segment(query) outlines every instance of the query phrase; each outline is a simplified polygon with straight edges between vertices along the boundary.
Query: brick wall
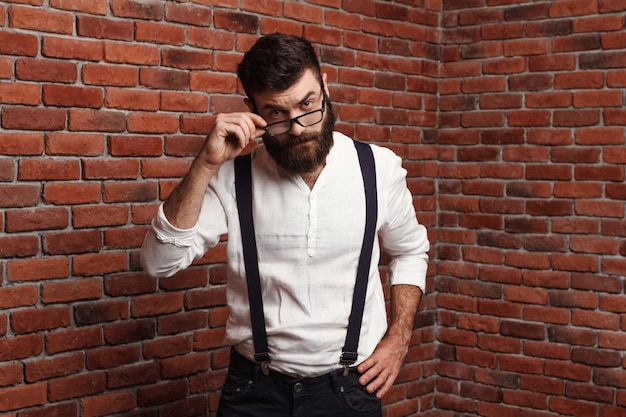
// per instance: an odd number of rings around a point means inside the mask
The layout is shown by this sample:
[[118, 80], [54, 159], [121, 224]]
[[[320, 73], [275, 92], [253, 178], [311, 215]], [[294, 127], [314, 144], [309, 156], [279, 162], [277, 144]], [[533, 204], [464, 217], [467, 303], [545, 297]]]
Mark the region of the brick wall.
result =
[[[168, 195], [200, 147], [216, 113], [244, 109], [234, 73], [237, 62], [260, 34], [280, 31], [307, 36], [318, 49], [339, 117], [338, 129], [354, 137], [391, 146], [404, 157], [419, 216], [430, 228], [436, 224], [435, 175], [431, 169], [437, 158], [437, 143], [424, 144], [423, 130], [437, 127], [437, 85], [440, 0], [381, 2], [369, 0], [262, 1], [248, 0], [17, 0], [0, 2], [0, 417], [85, 417], [108, 416], [145, 417], [184, 417], [213, 415], [228, 359], [228, 349], [222, 345], [226, 315], [224, 284], [225, 245], [218, 246], [188, 270], [168, 279], [154, 280], [143, 273], [138, 265], [138, 248], [160, 201]], [[434, 406], [436, 347], [434, 295], [430, 295], [419, 317], [407, 363], [397, 384], [385, 400], [385, 415], [390, 417], [428, 413]]]
[[415, 1], [319, 0], [307, 2], [202, 0], [167, 2], [152, 0], [20, 0], [0, 3], [0, 403], [0, 417], [209, 416], [214, 412], [229, 353], [222, 343], [226, 313], [224, 290], [224, 248], [221, 244], [183, 274], [157, 281], [143, 274], [138, 265], [138, 247], [159, 202], [170, 192], [201, 145], [215, 113], [243, 109], [233, 70], [244, 52], [259, 35], [277, 30], [306, 36], [314, 42], [328, 76], [341, 132], [391, 147], [404, 157], [419, 219], [429, 227], [434, 244], [428, 295], [419, 314], [411, 350], [398, 383], [385, 400], [385, 416], [482, 417], [626, 417], [626, 330], [624, 284], [626, 269], [624, 90], [626, 86], [626, 6], [622, 0], [419, 0]]
[[626, 327], [624, 281], [626, 273], [625, 170], [626, 163], [624, 94], [626, 85], [626, 2], [619, 0], [510, 1], [444, 0], [442, 13], [441, 66], [438, 131], [432, 135], [439, 148], [437, 232], [437, 306], [439, 353], [436, 401], [437, 416], [534, 417], [566, 416], [587, 417], [626, 417]]

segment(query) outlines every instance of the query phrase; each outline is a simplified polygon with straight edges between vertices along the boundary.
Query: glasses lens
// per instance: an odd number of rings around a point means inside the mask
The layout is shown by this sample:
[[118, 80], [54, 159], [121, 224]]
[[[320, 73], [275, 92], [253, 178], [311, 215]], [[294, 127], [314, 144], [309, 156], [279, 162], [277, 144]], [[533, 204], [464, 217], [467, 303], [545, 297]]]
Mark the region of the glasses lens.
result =
[[316, 110], [310, 113], [307, 113], [293, 119], [284, 121], [269, 125], [265, 129], [270, 135], [274, 136], [281, 135], [288, 132], [291, 128], [292, 120], [297, 123], [304, 127], [312, 126], [322, 121], [323, 117], [323, 113], [324, 109]]
[[286, 120], [286, 121], [271, 125], [266, 128], [266, 130], [270, 135], [275, 136], [283, 134], [289, 131], [291, 127], [291, 122], [290, 120]]
[[303, 115], [297, 118], [298, 122], [302, 125], [306, 127], [309, 126], [319, 123], [322, 119], [323, 114], [321, 109], [315, 111], [308, 114]]

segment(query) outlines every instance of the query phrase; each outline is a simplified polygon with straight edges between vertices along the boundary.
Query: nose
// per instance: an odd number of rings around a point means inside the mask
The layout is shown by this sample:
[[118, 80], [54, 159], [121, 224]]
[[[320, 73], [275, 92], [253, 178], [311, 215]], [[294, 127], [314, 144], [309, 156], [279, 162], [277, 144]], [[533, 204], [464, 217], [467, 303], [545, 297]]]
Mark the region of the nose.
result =
[[295, 136], [299, 136], [303, 133], [306, 128], [302, 126], [298, 123], [294, 121], [293, 121], [291, 125], [291, 127], [289, 131], [290, 134]]

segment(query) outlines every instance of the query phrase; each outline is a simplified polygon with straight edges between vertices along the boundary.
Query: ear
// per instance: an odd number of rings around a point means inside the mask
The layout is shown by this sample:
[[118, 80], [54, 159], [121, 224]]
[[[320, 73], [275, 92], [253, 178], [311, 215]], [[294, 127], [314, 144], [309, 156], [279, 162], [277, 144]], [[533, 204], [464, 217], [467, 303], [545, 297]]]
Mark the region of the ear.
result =
[[321, 74], [322, 78], [323, 86], [327, 96], [330, 97], [330, 96], [327, 84], [327, 72], [326, 74], [325, 72]]
[[250, 112], [255, 113], [255, 111], [254, 106], [251, 100], [247, 97], [243, 100], [244, 102], [248, 108]]

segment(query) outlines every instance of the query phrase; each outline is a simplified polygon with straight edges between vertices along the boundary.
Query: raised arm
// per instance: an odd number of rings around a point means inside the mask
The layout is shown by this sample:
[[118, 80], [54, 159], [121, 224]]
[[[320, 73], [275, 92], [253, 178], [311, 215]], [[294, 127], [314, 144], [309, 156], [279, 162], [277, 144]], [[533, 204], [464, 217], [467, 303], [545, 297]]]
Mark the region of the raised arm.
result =
[[234, 158], [247, 146], [250, 141], [262, 135], [264, 132], [261, 128], [267, 123], [258, 115], [250, 113], [217, 114], [215, 125], [201, 151], [192, 163], [187, 174], [172, 192], [163, 206], [164, 214], [172, 226], [181, 229], [189, 229], [196, 224], [201, 208], [202, 199], [212, 177], [224, 162]]
[[[178, 185], [172, 192], [157, 214], [143, 242], [141, 253], [141, 263], [145, 271], [151, 275], [161, 277], [170, 276], [185, 268], [210, 247], [219, 241], [219, 233], [223, 233], [222, 229], [215, 231], [214, 242], [211, 234], [207, 234], [205, 229], [202, 239], [198, 239], [196, 227], [210, 180], [224, 162], [234, 158], [254, 139], [262, 135], [264, 131], [260, 127], [267, 123], [259, 116], [252, 113], [219, 114], [213, 129], [207, 139], [204, 146], [192, 163], [188, 172]], [[209, 213], [213, 213], [212, 209], [219, 210], [217, 206], [204, 208]], [[214, 219], [218, 219], [224, 214], [216, 212]]]

